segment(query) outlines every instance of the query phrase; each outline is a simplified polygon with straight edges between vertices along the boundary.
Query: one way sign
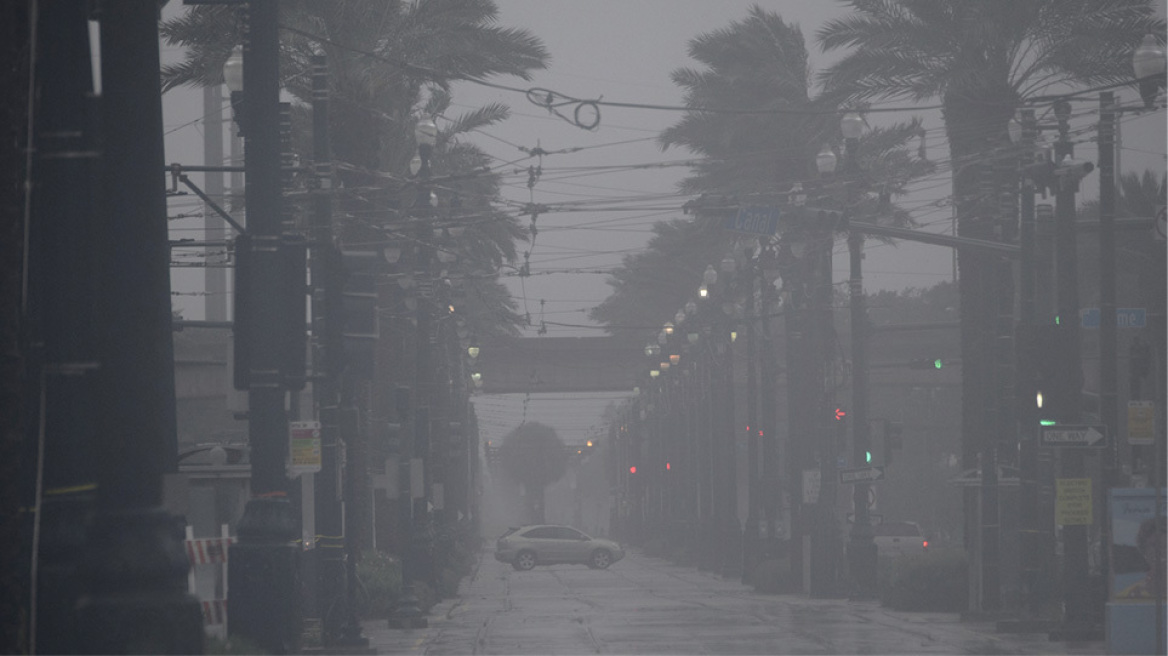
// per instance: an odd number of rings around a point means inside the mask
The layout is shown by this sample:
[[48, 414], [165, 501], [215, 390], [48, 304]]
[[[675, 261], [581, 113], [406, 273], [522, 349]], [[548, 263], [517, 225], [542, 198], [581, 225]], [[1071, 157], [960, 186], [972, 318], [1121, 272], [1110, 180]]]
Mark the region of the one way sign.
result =
[[874, 466], [854, 469], [843, 469], [839, 471], [839, 480], [840, 484], [851, 484], [874, 481], [878, 481], [884, 478], [884, 466]]
[[1107, 427], [1103, 425], [1059, 425], [1041, 427], [1040, 444], [1044, 447], [1062, 447], [1101, 448], [1107, 446]]

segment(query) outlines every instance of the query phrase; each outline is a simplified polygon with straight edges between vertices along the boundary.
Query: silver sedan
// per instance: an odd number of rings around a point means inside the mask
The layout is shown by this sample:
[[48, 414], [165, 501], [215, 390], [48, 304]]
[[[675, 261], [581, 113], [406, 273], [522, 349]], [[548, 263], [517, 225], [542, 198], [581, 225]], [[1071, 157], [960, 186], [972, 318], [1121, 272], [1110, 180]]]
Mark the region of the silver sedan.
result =
[[585, 564], [594, 569], [604, 569], [624, 557], [624, 551], [620, 544], [610, 540], [594, 538], [572, 527], [557, 525], [531, 525], [510, 529], [497, 540], [495, 558], [502, 562], [511, 563], [516, 570], [529, 570], [538, 565], [563, 564]]

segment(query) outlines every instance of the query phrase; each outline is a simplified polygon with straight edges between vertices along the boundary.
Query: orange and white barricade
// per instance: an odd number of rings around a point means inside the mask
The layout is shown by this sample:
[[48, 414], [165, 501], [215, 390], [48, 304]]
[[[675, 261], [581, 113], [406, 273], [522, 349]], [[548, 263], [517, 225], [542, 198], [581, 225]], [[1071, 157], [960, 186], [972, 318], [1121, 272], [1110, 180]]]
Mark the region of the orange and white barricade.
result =
[[205, 631], [209, 635], [226, 639], [227, 633], [227, 563], [231, 546], [236, 540], [228, 534], [228, 527], [225, 523], [221, 528], [221, 537], [213, 538], [194, 538], [192, 526], [186, 526], [185, 548], [190, 566], [188, 574], [188, 591], [199, 599], [202, 610]]

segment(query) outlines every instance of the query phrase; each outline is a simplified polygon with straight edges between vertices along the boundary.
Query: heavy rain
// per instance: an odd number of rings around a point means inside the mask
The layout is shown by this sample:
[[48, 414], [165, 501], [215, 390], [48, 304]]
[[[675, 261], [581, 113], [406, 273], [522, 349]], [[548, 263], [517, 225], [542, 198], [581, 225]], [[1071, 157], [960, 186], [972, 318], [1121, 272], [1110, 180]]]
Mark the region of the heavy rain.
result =
[[1164, 654], [1168, 643], [1166, 511], [1166, 8], [1163, 0], [838, 0], [94, 0], [12, 0], [1, 7], [4, 107], [0, 409], [0, 650], [23, 654]]

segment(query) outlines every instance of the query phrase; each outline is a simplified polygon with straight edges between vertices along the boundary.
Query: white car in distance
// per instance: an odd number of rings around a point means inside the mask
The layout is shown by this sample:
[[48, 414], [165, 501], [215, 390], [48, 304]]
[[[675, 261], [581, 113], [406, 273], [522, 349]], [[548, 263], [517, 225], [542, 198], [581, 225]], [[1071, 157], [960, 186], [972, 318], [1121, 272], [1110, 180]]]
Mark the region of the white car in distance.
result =
[[885, 556], [895, 556], [919, 554], [925, 553], [928, 548], [928, 542], [921, 528], [917, 523], [909, 521], [883, 523], [873, 526], [874, 538], [878, 555]]

